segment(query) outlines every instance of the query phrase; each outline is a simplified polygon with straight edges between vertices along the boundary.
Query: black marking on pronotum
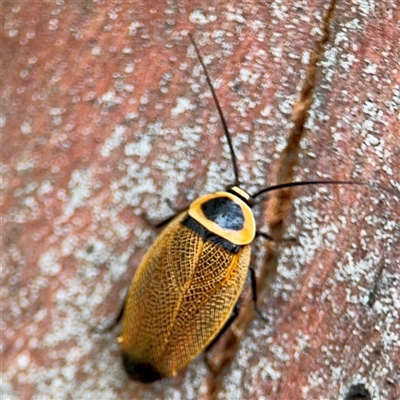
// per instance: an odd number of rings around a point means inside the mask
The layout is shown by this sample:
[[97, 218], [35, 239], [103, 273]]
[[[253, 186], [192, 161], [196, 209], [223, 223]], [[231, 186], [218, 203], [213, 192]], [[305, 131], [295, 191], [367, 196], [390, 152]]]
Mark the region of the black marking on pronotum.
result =
[[238, 231], [242, 229], [244, 225], [244, 218], [242, 210], [240, 206], [228, 198], [226, 197], [219, 197], [217, 198], [211, 199], [206, 202], [202, 204], [201, 208], [207, 218], [212, 221], [222, 228], [227, 229]]

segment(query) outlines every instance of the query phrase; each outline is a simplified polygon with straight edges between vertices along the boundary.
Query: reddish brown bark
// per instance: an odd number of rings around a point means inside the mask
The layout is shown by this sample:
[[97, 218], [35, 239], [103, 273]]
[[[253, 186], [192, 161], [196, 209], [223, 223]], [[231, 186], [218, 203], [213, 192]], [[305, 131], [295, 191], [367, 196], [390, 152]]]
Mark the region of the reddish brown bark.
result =
[[3, 238], [2, 363], [4, 398], [30, 399], [35, 398], [192, 398], [341, 399], [363, 387], [372, 398], [400, 398], [399, 304], [400, 216], [399, 196], [384, 191], [355, 187], [307, 187], [273, 195], [269, 201], [256, 208], [259, 229], [280, 237], [297, 236], [300, 245], [270, 244], [260, 239], [255, 243], [253, 264], [257, 272], [260, 315], [254, 315], [246, 296], [240, 317], [208, 355], [209, 369], [201, 356], [176, 378], [149, 385], [130, 382], [123, 371], [115, 339], [119, 330], [99, 335], [93, 328], [105, 326], [115, 317], [139, 261], [157, 233], [147, 221], [159, 222], [185, 206], [198, 195], [222, 188], [232, 180], [231, 166], [218, 117], [203, 75], [186, 34], [192, 32], [207, 63], [240, 160], [241, 182], [251, 192], [278, 182], [326, 178], [364, 180], [400, 191], [400, 78], [399, 31], [400, 7], [391, 1], [371, 2], [331, 1], [292, 6], [292, 2], [221, 1], [215, 2], [102, 2], [30, 3], [15, 1], [2, 4], [3, 35], [2, 44], [2, 234]]

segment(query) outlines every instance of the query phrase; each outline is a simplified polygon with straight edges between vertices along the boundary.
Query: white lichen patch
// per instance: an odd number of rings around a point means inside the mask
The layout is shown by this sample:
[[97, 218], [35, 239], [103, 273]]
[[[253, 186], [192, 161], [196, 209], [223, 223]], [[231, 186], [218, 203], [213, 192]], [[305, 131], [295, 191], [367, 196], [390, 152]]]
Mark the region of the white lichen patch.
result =
[[106, 140], [101, 150], [101, 153], [103, 157], [108, 157], [111, 153], [114, 150], [118, 148], [124, 142], [126, 137], [125, 136], [127, 129], [127, 127], [123, 125], [116, 125], [114, 128], [113, 132], [111, 134]]
[[110, 107], [114, 107], [115, 106], [123, 103], [123, 98], [117, 94], [116, 90], [113, 88], [108, 91], [102, 95], [98, 98], [98, 102], [108, 108]]
[[172, 110], [170, 115], [174, 118], [178, 116], [178, 115], [194, 109], [194, 106], [188, 98], [180, 97], [179, 96], [176, 100], [176, 105]]
[[189, 21], [195, 24], [204, 25], [208, 23], [213, 22], [217, 20], [217, 15], [215, 14], [210, 13], [206, 13], [202, 10], [197, 9], [197, 10], [192, 11], [189, 16]]
[[45, 275], [55, 276], [56, 275], [60, 273], [62, 267], [60, 261], [57, 250], [53, 248], [42, 254], [38, 262], [38, 266], [40, 271]]
[[145, 159], [151, 152], [151, 137], [149, 136], [144, 135], [134, 142], [130, 142], [126, 144], [124, 150], [124, 154], [128, 157], [135, 156], [139, 156], [141, 160], [142, 159]]
[[130, 37], [131, 36], [135, 36], [138, 32], [139, 31], [144, 27], [144, 24], [138, 21], [134, 21], [129, 25], [128, 29]]
[[91, 193], [92, 189], [92, 185], [93, 169], [86, 169], [84, 170], [76, 170], [72, 172], [71, 178], [68, 185], [69, 189], [69, 192], [65, 198], [64, 213], [66, 217], [73, 215], [75, 209], [83, 206], [87, 204], [86, 201], [89, 197]]

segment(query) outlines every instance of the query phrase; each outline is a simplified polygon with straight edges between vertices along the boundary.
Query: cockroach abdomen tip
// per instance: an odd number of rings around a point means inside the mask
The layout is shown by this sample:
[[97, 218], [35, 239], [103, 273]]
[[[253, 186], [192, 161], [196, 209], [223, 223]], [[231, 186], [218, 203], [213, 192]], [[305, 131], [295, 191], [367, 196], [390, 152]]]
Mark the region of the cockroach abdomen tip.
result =
[[150, 383], [161, 379], [165, 377], [165, 376], [155, 369], [154, 370], [154, 366], [148, 363], [138, 362], [132, 358], [132, 357], [125, 353], [123, 353], [123, 364], [125, 369], [127, 373], [131, 379], [145, 383]]

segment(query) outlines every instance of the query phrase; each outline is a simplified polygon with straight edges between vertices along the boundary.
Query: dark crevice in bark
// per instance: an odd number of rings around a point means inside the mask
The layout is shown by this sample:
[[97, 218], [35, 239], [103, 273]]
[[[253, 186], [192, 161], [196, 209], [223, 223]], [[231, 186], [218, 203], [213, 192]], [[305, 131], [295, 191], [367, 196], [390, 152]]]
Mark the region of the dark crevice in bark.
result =
[[[294, 181], [294, 169], [298, 162], [299, 146], [301, 140], [305, 132], [305, 127], [312, 103], [319, 72], [319, 63], [325, 51], [326, 46], [331, 38], [331, 26], [333, 19], [336, 6], [336, 0], [333, 0], [330, 4], [323, 22], [323, 32], [320, 41], [316, 42], [310, 58], [310, 63], [306, 75], [303, 88], [298, 101], [293, 108], [293, 116], [294, 126], [289, 135], [288, 144], [281, 157], [281, 167], [278, 173], [276, 184]], [[278, 240], [285, 236], [283, 224], [290, 211], [291, 205], [292, 189], [284, 189], [272, 193], [268, 205], [269, 234]], [[263, 283], [261, 290], [261, 298], [265, 298], [269, 290], [270, 284], [276, 275], [279, 255], [279, 251], [275, 251], [274, 247], [270, 247], [262, 269], [259, 273]]]
[[[319, 63], [325, 51], [325, 48], [330, 39], [331, 33], [331, 25], [336, 5], [336, 0], [333, 0], [330, 5], [326, 14], [323, 25], [323, 33], [320, 41], [317, 42], [310, 57], [310, 62], [298, 102], [293, 106], [293, 119], [294, 125], [289, 135], [288, 143], [286, 149], [282, 152], [281, 167], [278, 173], [277, 180], [277, 184], [287, 182], [293, 182], [294, 169], [298, 162], [299, 148], [300, 142], [304, 134], [307, 120], [312, 103], [317, 79], [319, 72]], [[276, 191], [277, 201], [276, 207], [277, 213], [277, 217], [271, 221], [270, 228], [273, 237], [282, 237], [282, 224], [290, 206], [291, 189]]]
[[[330, 4], [324, 19], [321, 39], [316, 43], [310, 58], [310, 62], [298, 102], [293, 106], [293, 118], [294, 124], [293, 128], [289, 134], [288, 144], [281, 157], [281, 166], [277, 178], [277, 184], [294, 181], [294, 170], [298, 160], [300, 142], [305, 132], [305, 127], [313, 99], [319, 72], [319, 63], [325, 51], [326, 46], [331, 38], [331, 26], [336, 6], [336, 0], [332, 0]], [[271, 198], [268, 215], [269, 221], [269, 231], [272, 237], [279, 239], [285, 236], [283, 229], [283, 223], [290, 211], [291, 205], [292, 189], [285, 189], [274, 192]], [[270, 282], [276, 274], [278, 263], [279, 252], [270, 247], [262, 272], [264, 295], [268, 288]]]

